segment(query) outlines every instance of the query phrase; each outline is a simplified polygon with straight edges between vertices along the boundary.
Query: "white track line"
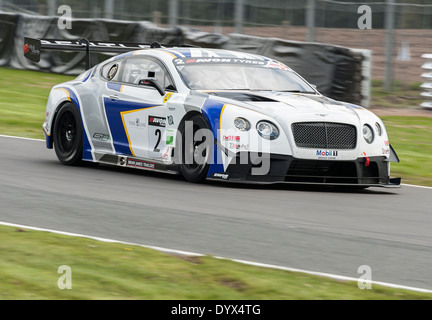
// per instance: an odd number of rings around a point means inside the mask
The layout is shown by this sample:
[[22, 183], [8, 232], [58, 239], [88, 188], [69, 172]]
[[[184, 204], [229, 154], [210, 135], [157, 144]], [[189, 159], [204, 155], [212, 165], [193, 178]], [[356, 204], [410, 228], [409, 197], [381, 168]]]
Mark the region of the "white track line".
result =
[[0, 225], [8, 226], [13, 227], [32, 230], [48, 232], [58, 234], [69, 236], [85, 238], [103, 242], [114, 243], [129, 245], [138, 246], [147, 248], [152, 249], [166, 253], [178, 254], [182, 255], [195, 256], [204, 256], [203, 254], [199, 254], [191, 252], [176, 250], [170, 249], [154, 246], [149, 246], [136, 243], [128, 242], [121, 241], [98, 237], [85, 235], [81, 234], [67, 232], [37, 227], [27, 226], [13, 223], [3, 222], [0, 221]]
[[[0, 225], [25, 229], [47, 232], [69, 236], [85, 238], [103, 242], [129, 245], [142, 247], [159, 251], [164, 253], [181, 255], [192, 256], [205, 256], [205, 254], [171, 249], [161, 247], [144, 245], [136, 243], [127, 242], [116, 240], [86, 235], [60, 231], [50, 229], [28, 226], [5, 222], [0, 222]], [[232, 259], [218, 256], [214, 256], [214, 258], [232, 261], [235, 262], [260, 267], [307, 274], [338, 280], [358, 282], [359, 278], [350, 277], [306, 270], [286, 267], [242, 260], [236, 259]], [[368, 283], [398, 289], [421, 292], [424, 293], [432, 293], [432, 290], [395, 284], [376, 281], [366, 281], [362, 279], [362, 284]]]
[[35, 141], [43, 142], [46, 140], [41, 139], [37, 139], [24, 137], [14, 136], [4, 135], [0, 134], [0, 137], [16, 139], [24, 140]]
[[432, 187], [426, 186], [416, 185], [406, 184], [402, 183], [402, 185], [412, 187], [414, 187], [428, 189], [432, 189]]

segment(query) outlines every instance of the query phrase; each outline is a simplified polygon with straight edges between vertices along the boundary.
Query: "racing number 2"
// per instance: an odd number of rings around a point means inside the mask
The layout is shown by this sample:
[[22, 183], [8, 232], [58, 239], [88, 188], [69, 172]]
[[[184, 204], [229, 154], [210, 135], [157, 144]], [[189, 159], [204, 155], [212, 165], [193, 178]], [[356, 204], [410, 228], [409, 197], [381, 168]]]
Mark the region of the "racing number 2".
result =
[[156, 137], [157, 135], [157, 141], [155, 146], [153, 150], [155, 152], [160, 152], [160, 149], [159, 151], [158, 147], [160, 143], [162, 134], [160, 129], [156, 129], [155, 134]]
[[166, 126], [166, 118], [159, 116], [153, 116], [149, 115], [148, 123], [149, 143], [148, 145], [151, 157], [158, 157], [160, 152], [164, 148], [164, 144], [162, 139], [162, 135], [164, 134]]

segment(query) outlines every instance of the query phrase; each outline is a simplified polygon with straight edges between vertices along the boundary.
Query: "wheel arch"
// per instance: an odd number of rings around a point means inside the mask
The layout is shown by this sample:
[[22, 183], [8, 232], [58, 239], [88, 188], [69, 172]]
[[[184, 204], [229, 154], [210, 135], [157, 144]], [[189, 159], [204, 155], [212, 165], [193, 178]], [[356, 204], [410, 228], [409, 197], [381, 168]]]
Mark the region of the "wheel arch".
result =
[[196, 110], [191, 110], [186, 113], [181, 120], [178, 127], [180, 128], [181, 125], [184, 125], [185, 122], [190, 119], [194, 116], [198, 114], [203, 115], [204, 115], [203, 113]]
[[55, 134], [54, 129], [55, 131], [55, 122], [57, 119], [57, 118], [59, 111], [65, 104], [70, 103], [74, 105], [78, 108], [78, 112], [79, 110], [79, 108], [72, 101], [68, 100], [64, 100], [59, 103], [55, 109], [54, 113], [53, 114], [50, 127], [51, 127], [50, 136], [51, 137], [50, 142], [50, 147], [52, 148], [53, 146]]

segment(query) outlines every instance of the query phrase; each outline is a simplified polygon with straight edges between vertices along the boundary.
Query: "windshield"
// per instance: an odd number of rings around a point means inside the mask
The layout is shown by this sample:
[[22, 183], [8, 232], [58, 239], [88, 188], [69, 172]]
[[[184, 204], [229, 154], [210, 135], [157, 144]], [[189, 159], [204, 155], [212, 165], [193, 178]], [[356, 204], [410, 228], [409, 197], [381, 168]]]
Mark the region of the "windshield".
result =
[[292, 70], [283, 64], [273, 60], [269, 60], [230, 58], [185, 58], [181, 59], [175, 59], [174, 63], [184, 82], [190, 89], [197, 90], [240, 90], [263, 91], [309, 92], [314, 93], [314, 89], [304, 80], [300, 77]]

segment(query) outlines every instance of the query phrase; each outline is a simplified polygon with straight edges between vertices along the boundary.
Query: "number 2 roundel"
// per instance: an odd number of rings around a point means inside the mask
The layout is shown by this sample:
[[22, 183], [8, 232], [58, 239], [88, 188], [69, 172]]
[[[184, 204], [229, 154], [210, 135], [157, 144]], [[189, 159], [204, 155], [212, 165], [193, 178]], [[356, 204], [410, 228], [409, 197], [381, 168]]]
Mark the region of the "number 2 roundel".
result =
[[162, 136], [165, 130], [166, 124], [166, 118], [164, 117], [155, 116], [149, 115], [148, 119], [149, 141], [149, 149], [153, 148], [153, 152], [158, 153], [164, 148], [164, 144], [163, 141]]

